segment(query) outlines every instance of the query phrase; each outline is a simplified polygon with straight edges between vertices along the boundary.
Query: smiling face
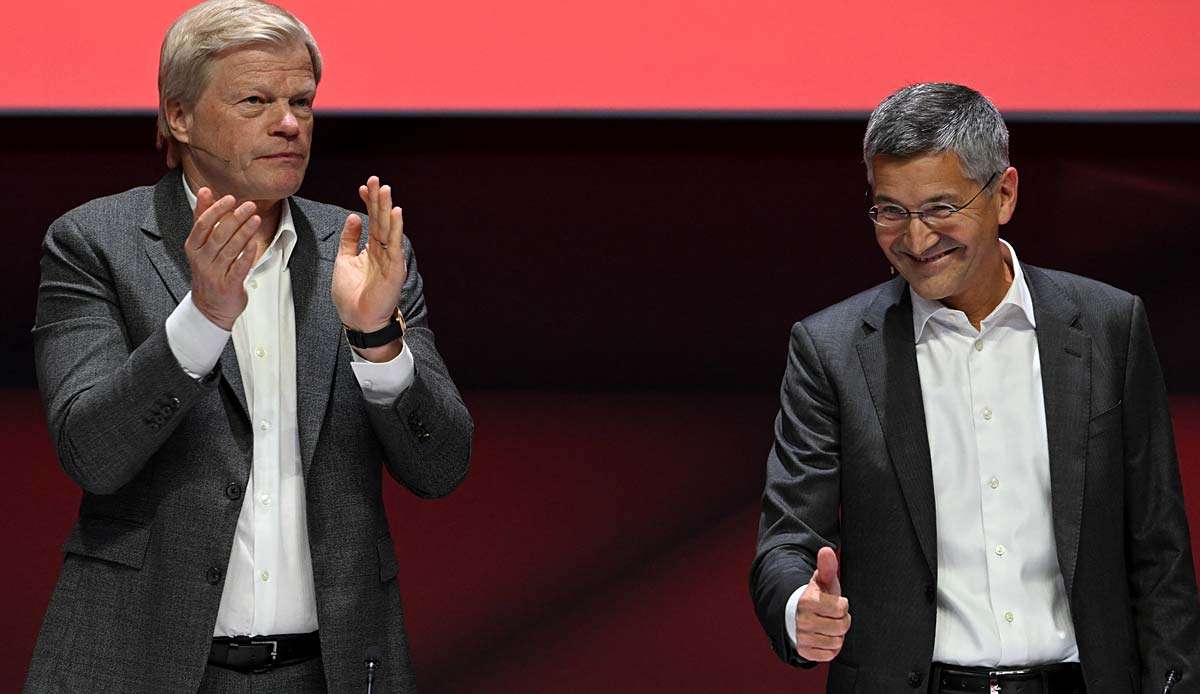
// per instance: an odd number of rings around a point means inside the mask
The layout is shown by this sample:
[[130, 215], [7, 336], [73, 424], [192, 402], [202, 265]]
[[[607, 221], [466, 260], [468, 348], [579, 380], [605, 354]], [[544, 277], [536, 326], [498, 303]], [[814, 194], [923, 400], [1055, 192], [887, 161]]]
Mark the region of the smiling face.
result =
[[209, 186], [218, 197], [230, 193], [240, 200], [256, 200], [261, 211], [299, 190], [308, 162], [313, 122], [312, 104], [317, 86], [309, 53], [303, 43], [284, 46], [260, 45], [234, 50], [217, 58], [211, 65], [210, 80], [195, 105], [167, 102], [167, 118], [174, 137], [184, 145], [181, 164], [188, 179], [195, 187]]
[[[973, 200], [969, 206], [930, 227], [927, 222], [915, 217], [894, 227], [875, 227], [877, 241], [890, 262], [920, 296], [965, 311], [969, 316], [982, 311], [984, 316], [1002, 299], [1010, 281], [999, 241], [999, 226], [1009, 221], [1016, 204], [1017, 172], [1009, 166], [990, 188]], [[905, 158], [878, 155], [873, 162], [874, 183], [873, 204], [895, 204], [914, 211], [935, 203], [949, 203], [958, 207], [969, 201], [980, 190], [980, 184], [964, 176], [958, 157], [952, 151]]]

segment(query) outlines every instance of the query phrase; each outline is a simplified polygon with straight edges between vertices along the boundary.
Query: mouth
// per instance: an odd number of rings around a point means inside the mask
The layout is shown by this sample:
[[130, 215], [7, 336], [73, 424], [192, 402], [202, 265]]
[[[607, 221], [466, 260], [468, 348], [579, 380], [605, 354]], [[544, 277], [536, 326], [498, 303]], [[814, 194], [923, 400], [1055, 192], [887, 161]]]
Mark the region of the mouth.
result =
[[947, 257], [957, 251], [961, 250], [961, 247], [953, 247], [940, 252], [931, 254], [917, 255], [905, 252], [903, 254], [916, 263], [920, 265], [928, 265]]
[[285, 152], [281, 153], [259, 157], [264, 159], [281, 160], [290, 160], [299, 161], [303, 160], [303, 156], [301, 154], [293, 152]]

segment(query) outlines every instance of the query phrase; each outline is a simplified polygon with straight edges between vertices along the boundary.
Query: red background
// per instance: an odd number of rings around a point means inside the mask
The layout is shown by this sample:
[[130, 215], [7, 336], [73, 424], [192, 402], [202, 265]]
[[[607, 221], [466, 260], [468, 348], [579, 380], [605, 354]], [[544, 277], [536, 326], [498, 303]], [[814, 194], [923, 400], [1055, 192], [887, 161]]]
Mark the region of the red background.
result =
[[[795, 0], [609, 0], [605, 1], [545, 0], [420, 2], [299, 0], [282, 3], [309, 24], [326, 58], [327, 70], [318, 99], [318, 107], [361, 110], [870, 110], [883, 95], [908, 82], [957, 80], [986, 92], [1004, 111], [1200, 111], [1200, 58], [1194, 31], [1200, 23], [1200, 4], [1192, 0], [1047, 2], [1043, 0], [955, 3], [930, 1], [799, 2]], [[8, 4], [0, 50], [0, 108], [154, 108], [157, 56], [163, 32], [191, 0], [85, 3], [63, 0]]]

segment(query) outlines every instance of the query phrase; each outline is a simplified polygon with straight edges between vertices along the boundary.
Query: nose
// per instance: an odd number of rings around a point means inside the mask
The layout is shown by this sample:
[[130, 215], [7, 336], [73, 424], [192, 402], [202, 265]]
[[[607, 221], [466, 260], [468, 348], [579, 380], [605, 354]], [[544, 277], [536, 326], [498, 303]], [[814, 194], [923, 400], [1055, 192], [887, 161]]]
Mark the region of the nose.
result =
[[275, 123], [272, 134], [279, 135], [290, 139], [296, 137], [300, 132], [300, 124], [291, 106], [287, 104], [282, 104], [282, 113]]
[[917, 215], [913, 215], [908, 222], [906, 231], [908, 250], [915, 255], [920, 255], [937, 244], [939, 240], [939, 234], [929, 226], [925, 219]]

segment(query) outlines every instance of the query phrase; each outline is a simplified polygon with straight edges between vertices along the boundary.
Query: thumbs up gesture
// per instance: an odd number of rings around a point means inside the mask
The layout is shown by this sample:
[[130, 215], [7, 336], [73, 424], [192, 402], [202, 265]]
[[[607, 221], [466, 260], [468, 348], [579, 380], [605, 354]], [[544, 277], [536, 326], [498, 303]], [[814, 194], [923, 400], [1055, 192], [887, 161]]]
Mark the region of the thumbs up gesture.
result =
[[817, 557], [817, 568], [799, 599], [796, 612], [796, 637], [798, 654], [808, 660], [816, 662], [831, 661], [840, 651], [851, 621], [847, 599], [841, 596], [837, 556], [831, 548], [825, 547], [819, 550]]

